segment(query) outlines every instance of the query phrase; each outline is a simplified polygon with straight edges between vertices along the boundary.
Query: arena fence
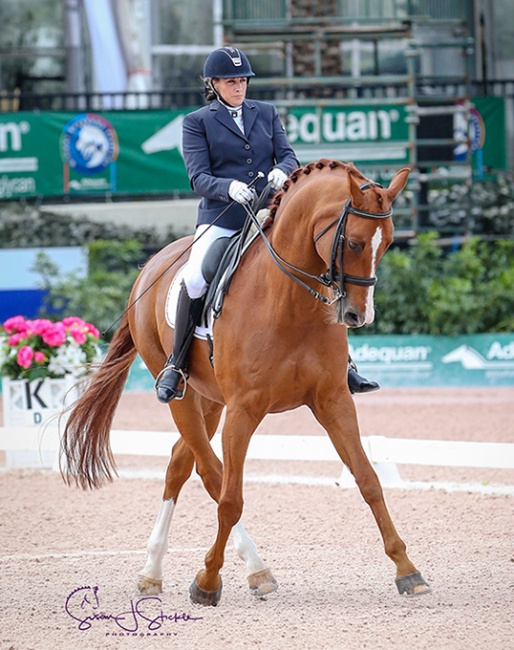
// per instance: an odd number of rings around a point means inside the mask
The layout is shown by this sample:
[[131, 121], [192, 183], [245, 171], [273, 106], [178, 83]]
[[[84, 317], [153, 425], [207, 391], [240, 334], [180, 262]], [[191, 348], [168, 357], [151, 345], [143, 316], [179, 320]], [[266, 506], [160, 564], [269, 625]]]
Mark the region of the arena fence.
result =
[[[403, 480], [398, 469], [398, 465], [413, 465], [505, 469], [514, 469], [514, 443], [424, 440], [395, 438], [373, 435], [362, 438], [364, 449], [375, 469], [384, 487], [405, 488], [425, 488], [438, 486], [430, 483], [410, 482]], [[58, 470], [59, 433], [56, 427], [0, 427], [0, 451], [5, 451], [5, 462], [7, 469], [33, 468]], [[252, 437], [247, 456], [248, 460], [291, 461], [341, 461], [328, 437], [313, 435], [267, 435], [257, 434]], [[111, 446], [115, 456], [121, 455], [149, 457], [169, 457], [172, 447], [179, 437], [178, 432], [123, 430], [112, 430], [111, 435]], [[315, 484], [336, 484], [342, 487], [354, 487], [355, 483], [349, 471], [345, 467], [339, 478], [329, 481], [306, 481]], [[489, 491], [514, 494], [514, 485], [492, 487]], [[213, 439], [213, 449], [221, 458], [221, 435], [217, 433]], [[282, 477], [279, 482], [297, 482], [292, 478]], [[269, 476], [269, 482], [276, 482], [278, 477]], [[472, 490], [467, 484], [461, 489]], [[452, 489], [449, 484], [439, 486]], [[480, 488], [483, 493], [489, 490]]]

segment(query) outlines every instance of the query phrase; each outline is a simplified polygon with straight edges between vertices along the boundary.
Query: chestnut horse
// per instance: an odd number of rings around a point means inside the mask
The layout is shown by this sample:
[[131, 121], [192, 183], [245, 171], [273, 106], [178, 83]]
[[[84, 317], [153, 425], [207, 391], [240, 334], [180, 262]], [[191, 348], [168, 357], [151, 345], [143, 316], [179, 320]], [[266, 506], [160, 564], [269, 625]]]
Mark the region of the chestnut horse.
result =
[[[395, 175], [387, 190], [365, 178], [353, 165], [323, 159], [295, 171], [275, 199], [270, 215], [273, 224], [246, 251], [229, 287], [221, 315], [213, 325], [213, 365], [209, 359], [211, 351], [208, 342], [195, 338], [190, 350], [188, 387], [182, 400], [174, 400], [168, 405], [181, 435], [171, 454], [160, 511], [148, 544], [147, 560], [138, 584], [142, 593], [160, 592], [162, 582], [162, 561], [166, 548], [172, 513], [182, 487], [195, 466], [208, 492], [218, 504], [218, 529], [216, 539], [190, 589], [191, 602], [216, 606], [221, 596], [221, 571], [227, 541], [233, 528], [237, 553], [245, 560], [250, 589], [259, 596], [277, 589], [276, 582], [240, 523], [243, 507], [243, 469], [250, 437], [267, 413], [283, 412], [306, 404], [328, 434], [342, 461], [348, 466], [379, 527], [386, 553], [396, 565], [396, 584], [401, 594], [414, 595], [431, 590], [407, 555], [405, 544], [396, 531], [387, 509], [380, 483], [363, 449], [354, 403], [347, 384], [348, 341], [346, 327], [358, 327], [373, 321], [375, 272], [380, 259], [393, 240], [392, 203], [407, 181], [409, 170], [404, 168]], [[155, 378], [172, 350], [173, 334], [164, 317], [166, 299], [172, 276], [184, 262], [191, 237], [172, 243], [148, 261], [134, 285], [127, 310], [104, 361], [73, 410], [64, 430], [63, 447], [68, 481], [74, 481], [83, 487], [97, 487], [112, 477], [115, 465], [109, 444], [110, 426], [131, 364], [138, 352]], [[222, 432], [223, 466], [209, 445], [225, 406], [226, 414]]]

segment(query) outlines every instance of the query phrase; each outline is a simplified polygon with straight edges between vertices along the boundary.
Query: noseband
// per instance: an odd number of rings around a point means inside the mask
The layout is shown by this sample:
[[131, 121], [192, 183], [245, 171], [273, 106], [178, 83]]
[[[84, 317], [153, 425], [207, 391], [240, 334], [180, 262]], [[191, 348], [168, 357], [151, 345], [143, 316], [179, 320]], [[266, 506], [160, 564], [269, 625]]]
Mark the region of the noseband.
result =
[[[354, 208], [351, 204], [351, 198], [349, 198], [344, 206], [342, 214], [321, 232], [315, 239], [315, 243], [325, 234], [335, 226], [336, 230], [332, 243], [330, 261], [330, 266], [324, 277], [329, 285], [336, 289], [336, 293], [340, 293], [340, 297], [345, 297], [346, 293], [345, 288], [345, 284], [351, 284], [368, 287], [376, 285], [377, 277], [373, 276], [366, 277], [362, 276], [356, 276], [344, 273], [343, 268], [343, 261], [344, 243], [346, 238], [345, 233], [348, 214], [352, 214], [359, 217], [367, 219], [380, 220], [391, 217], [393, 213], [392, 206], [387, 212], [381, 213], [368, 212]], [[380, 184], [369, 181], [360, 186], [360, 190], [364, 190], [373, 185], [382, 187]]]
[[[331, 305], [346, 296], [345, 283], [363, 286], [374, 286], [377, 281], [376, 276], [367, 277], [350, 275], [343, 272], [343, 255], [346, 225], [348, 214], [352, 214], [367, 219], [385, 219], [391, 217], [393, 213], [392, 207], [386, 213], [372, 213], [352, 207], [350, 197], [346, 203], [341, 214], [319, 234], [314, 239], [315, 243], [335, 226], [336, 230], [332, 244], [331, 251], [330, 266], [326, 273], [321, 275], [313, 275], [292, 265], [279, 256], [270, 243], [262, 229], [253, 211], [248, 206], [244, 206], [249, 217], [259, 232], [273, 260], [282, 271], [293, 280], [302, 286], [313, 296], [326, 304]], [[287, 269], [308, 278], [334, 290], [335, 296], [332, 300], [316, 291]], [[369, 181], [360, 186], [361, 191], [373, 185], [383, 187], [378, 183]]]

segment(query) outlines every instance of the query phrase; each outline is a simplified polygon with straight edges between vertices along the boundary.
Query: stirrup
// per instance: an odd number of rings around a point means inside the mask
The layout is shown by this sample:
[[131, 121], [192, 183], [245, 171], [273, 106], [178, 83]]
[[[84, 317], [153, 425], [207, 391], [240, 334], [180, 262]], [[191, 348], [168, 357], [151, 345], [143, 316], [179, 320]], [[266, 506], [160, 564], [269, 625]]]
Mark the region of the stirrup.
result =
[[180, 379], [175, 390], [175, 394], [173, 396], [168, 402], [174, 399], [179, 401], [184, 398], [187, 387], [187, 380], [189, 376], [185, 371], [181, 369], [176, 367], [172, 364], [164, 366], [155, 379], [154, 388], [157, 391], [159, 387], [158, 385], [162, 377], [167, 371], [172, 370], [180, 375], [183, 383], [183, 388], [179, 389], [178, 386], [180, 383]]

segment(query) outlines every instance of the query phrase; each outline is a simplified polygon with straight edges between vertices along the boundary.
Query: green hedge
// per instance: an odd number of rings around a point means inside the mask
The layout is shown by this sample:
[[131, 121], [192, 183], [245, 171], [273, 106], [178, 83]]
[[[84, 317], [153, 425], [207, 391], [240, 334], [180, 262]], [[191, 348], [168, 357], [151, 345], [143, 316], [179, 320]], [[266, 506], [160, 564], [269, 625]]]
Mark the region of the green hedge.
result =
[[358, 331], [362, 334], [416, 334], [449, 335], [514, 331], [514, 240], [504, 240], [490, 242], [474, 238], [465, 243], [456, 251], [447, 253], [437, 244], [437, 233], [428, 233], [419, 236], [417, 244], [406, 250], [394, 249], [386, 253], [379, 266], [375, 300], [376, 312], [375, 323]]

